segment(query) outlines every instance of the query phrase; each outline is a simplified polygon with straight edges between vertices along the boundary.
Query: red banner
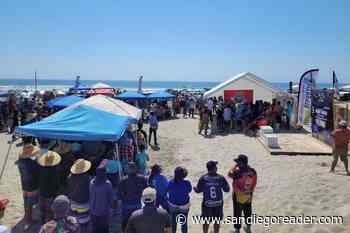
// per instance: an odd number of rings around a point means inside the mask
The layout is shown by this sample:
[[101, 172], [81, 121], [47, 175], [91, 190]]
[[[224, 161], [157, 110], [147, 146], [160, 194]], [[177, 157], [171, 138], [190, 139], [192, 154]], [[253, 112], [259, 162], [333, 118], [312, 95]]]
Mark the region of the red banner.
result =
[[224, 90], [224, 99], [225, 103], [227, 101], [233, 100], [236, 102], [242, 102], [249, 103], [253, 103], [253, 90]]

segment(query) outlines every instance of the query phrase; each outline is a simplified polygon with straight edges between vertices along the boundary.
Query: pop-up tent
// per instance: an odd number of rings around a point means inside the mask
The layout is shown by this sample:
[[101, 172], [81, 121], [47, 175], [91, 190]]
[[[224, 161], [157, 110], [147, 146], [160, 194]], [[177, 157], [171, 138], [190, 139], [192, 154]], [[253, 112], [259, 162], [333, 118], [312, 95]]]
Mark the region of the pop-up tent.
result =
[[70, 107], [58, 112], [57, 113], [38, 122], [18, 127], [15, 132], [22, 134], [42, 138], [72, 141], [116, 141], [123, 135], [131, 120], [131, 118], [124, 116], [120, 116], [107, 112], [95, 109], [95, 108], [83, 105], [77, 105], [74, 107]]
[[146, 97], [149, 99], [170, 99], [175, 98], [175, 95], [171, 94], [167, 92], [154, 92], [156, 93], [152, 93]]
[[91, 89], [113, 89], [113, 87], [107, 84], [100, 82], [98, 83], [97, 83], [91, 86]]
[[126, 100], [141, 100], [146, 98], [146, 96], [140, 93], [136, 92], [126, 92], [122, 93], [116, 96], [116, 98]]
[[142, 115], [142, 111], [139, 109], [120, 100], [114, 99], [110, 97], [103, 95], [95, 95], [80, 102], [70, 107], [74, 107], [76, 105], [84, 105], [92, 107], [96, 109], [112, 113], [113, 114], [121, 116], [126, 116], [132, 118], [134, 122], [136, 122], [140, 119]]
[[84, 99], [84, 98], [78, 96], [72, 95], [69, 96], [59, 97], [51, 100], [47, 102], [48, 107], [53, 108], [64, 108], [74, 104]]

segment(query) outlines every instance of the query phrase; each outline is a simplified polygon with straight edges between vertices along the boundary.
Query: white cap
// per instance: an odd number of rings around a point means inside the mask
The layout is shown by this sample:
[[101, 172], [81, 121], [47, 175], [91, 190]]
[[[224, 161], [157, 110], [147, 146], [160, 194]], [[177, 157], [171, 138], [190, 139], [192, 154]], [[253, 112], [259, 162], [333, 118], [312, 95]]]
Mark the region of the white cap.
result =
[[144, 190], [142, 194], [142, 199], [143, 203], [151, 203], [155, 201], [156, 199], [156, 190], [152, 188], [149, 187], [145, 189]]

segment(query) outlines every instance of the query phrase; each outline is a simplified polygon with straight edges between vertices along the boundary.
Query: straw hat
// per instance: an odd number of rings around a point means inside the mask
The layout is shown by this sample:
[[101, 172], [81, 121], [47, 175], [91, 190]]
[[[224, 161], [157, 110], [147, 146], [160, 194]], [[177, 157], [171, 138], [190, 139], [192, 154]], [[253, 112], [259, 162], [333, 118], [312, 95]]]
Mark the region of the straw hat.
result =
[[31, 144], [27, 144], [23, 146], [22, 152], [19, 153], [19, 159], [24, 159], [32, 157], [35, 157], [39, 155], [40, 149], [37, 147]]
[[67, 153], [71, 151], [71, 144], [63, 141], [60, 141], [58, 146], [54, 149], [54, 151], [62, 155]]
[[57, 153], [53, 151], [48, 151], [42, 155], [38, 160], [38, 162], [41, 166], [46, 167], [52, 167], [58, 165], [61, 161], [61, 156]]
[[87, 160], [81, 159], [79, 159], [75, 161], [70, 170], [72, 174], [82, 174], [88, 171], [91, 167], [91, 162]]

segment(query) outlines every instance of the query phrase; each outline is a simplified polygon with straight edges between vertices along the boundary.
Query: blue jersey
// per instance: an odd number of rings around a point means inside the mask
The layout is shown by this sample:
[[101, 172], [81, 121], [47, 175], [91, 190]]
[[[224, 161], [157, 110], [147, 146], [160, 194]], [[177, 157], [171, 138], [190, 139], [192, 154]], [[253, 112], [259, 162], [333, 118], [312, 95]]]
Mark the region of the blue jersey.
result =
[[197, 189], [196, 191], [200, 193], [203, 192], [203, 202], [205, 206], [210, 207], [215, 207], [223, 205], [223, 191], [225, 192], [229, 192], [230, 188], [228, 183], [225, 178], [221, 175], [218, 174], [213, 176], [206, 174], [200, 178], [197, 185]]

